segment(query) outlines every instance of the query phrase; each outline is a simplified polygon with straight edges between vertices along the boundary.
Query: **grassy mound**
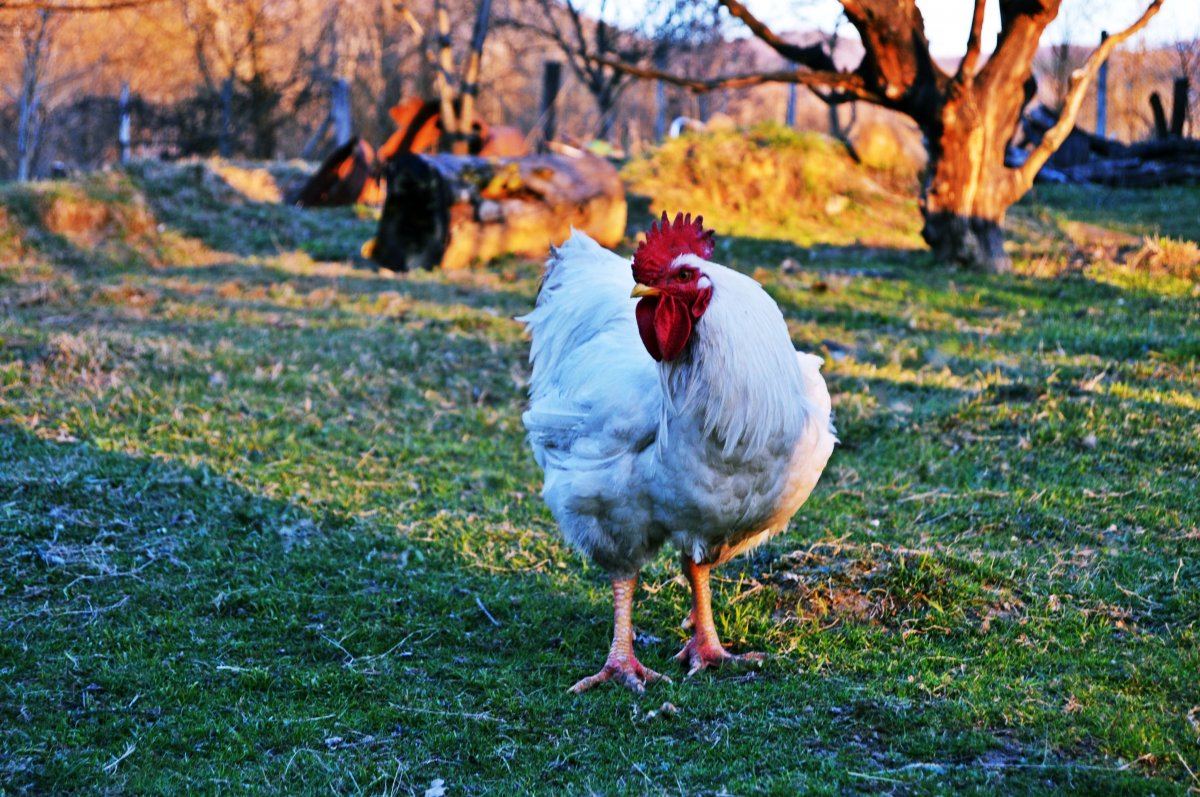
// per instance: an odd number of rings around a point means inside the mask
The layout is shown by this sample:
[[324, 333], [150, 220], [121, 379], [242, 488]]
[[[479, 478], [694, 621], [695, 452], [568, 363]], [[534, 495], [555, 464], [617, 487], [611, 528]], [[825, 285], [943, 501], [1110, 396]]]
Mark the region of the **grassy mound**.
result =
[[161, 228], [154, 212], [144, 196], [127, 176], [118, 173], [106, 172], [89, 175], [77, 181], [52, 181], [8, 185], [0, 188], [0, 262], [8, 264], [50, 262], [64, 266], [117, 268], [175, 262], [187, 257], [189, 247], [181, 236]]
[[622, 173], [631, 192], [649, 196], [653, 212], [682, 210], [698, 213], [721, 234], [787, 240], [800, 244], [865, 245], [910, 248], [921, 247], [919, 211], [912, 186], [899, 186], [894, 171], [871, 170], [855, 162], [839, 142], [819, 134], [797, 132], [775, 125], [763, 125], [748, 131], [726, 131], [684, 136], [667, 142], [648, 156], [630, 162]]
[[235, 256], [271, 256], [298, 251], [316, 260], [350, 260], [373, 232], [377, 212], [367, 207], [301, 210], [282, 203], [287, 191], [305, 176], [302, 163], [247, 165], [213, 159], [168, 163], [149, 161], [131, 163], [124, 171], [96, 173], [76, 179], [0, 186], [0, 264], [40, 264], [74, 268], [126, 269], [134, 267], [209, 263]]
[[129, 165], [128, 170], [162, 220], [183, 233], [221, 251], [241, 255], [269, 256], [297, 250], [316, 260], [346, 260], [354, 258], [363, 242], [373, 235], [378, 211], [367, 207], [300, 209], [283, 203], [283, 197], [306, 177], [308, 167], [301, 162], [250, 164], [211, 159], [169, 163], [146, 161]]

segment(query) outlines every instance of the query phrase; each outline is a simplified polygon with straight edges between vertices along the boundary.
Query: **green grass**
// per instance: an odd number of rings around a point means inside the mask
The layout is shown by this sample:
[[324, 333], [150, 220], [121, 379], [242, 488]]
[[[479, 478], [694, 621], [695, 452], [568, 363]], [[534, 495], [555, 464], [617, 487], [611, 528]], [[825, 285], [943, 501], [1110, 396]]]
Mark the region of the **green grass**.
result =
[[[22, 228], [0, 277], [0, 793], [421, 794], [440, 778], [450, 794], [593, 793], [1083, 793], [1184, 794], [1200, 785], [1200, 523], [1195, 496], [1200, 490], [1200, 308], [1189, 286], [1102, 264], [1054, 279], [981, 277], [937, 268], [922, 251], [801, 248], [784, 240], [725, 238], [716, 256], [759, 276], [785, 312], [797, 346], [823, 354], [843, 445], [789, 532], [721, 570], [716, 599], [720, 630], [734, 649], [772, 653], [761, 671], [683, 677], [673, 662], [688, 595], [668, 554], [645, 571], [635, 616], [646, 664], [677, 676], [637, 697], [615, 687], [572, 697], [565, 689], [603, 662], [612, 616], [604, 576], [565, 547], [538, 496], [541, 481], [520, 429], [528, 346], [512, 317], [530, 307], [539, 265], [509, 260], [484, 271], [389, 278], [309, 256], [325, 224], [345, 259], [373, 226], [354, 211], [303, 212], [249, 203], [218, 214], [202, 203], [194, 213], [158, 184], [146, 186], [155, 213], [191, 258], [167, 263], [105, 249], [100, 268], [54, 237]], [[1071, 218], [1090, 198], [1059, 189], [1039, 206]], [[1167, 230], [1162, 233], [1197, 239], [1197, 226]], [[276, 244], [260, 233], [275, 218]]]
[[1117, 230], [1140, 235], [1161, 235], [1195, 240], [1197, 220], [1200, 216], [1200, 193], [1192, 186], [1167, 186], [1152, 191], [1104, 187], [1081, 188], [1076, 186], [1052, 185], [1039, 185], [1023, 202], [1030, 206], [1043, 206], [1050, 209], [1056, 216], [1089, 223], [1098, 223]]

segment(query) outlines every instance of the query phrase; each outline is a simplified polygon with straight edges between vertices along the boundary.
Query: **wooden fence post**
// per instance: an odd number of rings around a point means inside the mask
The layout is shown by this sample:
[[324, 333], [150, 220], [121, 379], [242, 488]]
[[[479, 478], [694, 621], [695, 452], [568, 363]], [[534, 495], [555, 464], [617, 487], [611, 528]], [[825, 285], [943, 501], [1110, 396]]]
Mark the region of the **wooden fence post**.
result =
[[557, 61], [548, 61], [544, 63], [540, 116], [542, 120], [542, 133], [543, 145], [553, 140], [556, 135], [556, 100], [561, 85], [562, 63]]
[[220, 156], [226, 158], [230, 156], [232, 149], [231, 133], [232, 121], [233, 79], [231, 74], [223, 83], [221, 94], [221, 119], [218, 140], [218, 152]]
[[[1107, 105], [1108, 59], [1101, 64], [1097, 77], [1096, 135], [1102, 138], [1106, 137]], [[1105, 42], [1108, 37], [1107, 31], [1101, 31], [1101, 45]]]
[[335, 146], [340, 147], [349, 141], [353, 135], [350, 95], [350, 89], [347, 79], [339, 78], [333, 82], [331, 100], [331, 108], [329, 116], [334, 129]]
[[128, 163], [130, 159], [131, 131], [130, 108], [130, 92], [129, 83], [126, 81], [122, 83], [119, 101], [119, 123], [118, 130], [119, 162], [123, 164]]
[[1173, 85], [1173, 101], [1170, 128], [1171, 136], [1182, 137], [1184, 124], [1187, 117], [1189, 82], [1188, 78], [1184, 76], [1175, 79]]
[[[655, 141], [663, 142], [666, 132], [666, 117], [667, 113], [666, 102], [666, 84], [660, 80], [656, 82]], [[665, 69], [666, 65], [665, 53], [659, 53], [655, 59], [655, 67], [661, 71]]]

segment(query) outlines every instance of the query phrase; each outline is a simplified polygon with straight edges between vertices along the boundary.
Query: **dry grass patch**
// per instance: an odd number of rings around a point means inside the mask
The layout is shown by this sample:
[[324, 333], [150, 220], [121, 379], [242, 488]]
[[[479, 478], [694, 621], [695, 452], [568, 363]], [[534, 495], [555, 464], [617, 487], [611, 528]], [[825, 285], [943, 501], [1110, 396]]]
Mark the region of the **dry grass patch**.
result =
[[934, 615], [951, 624], [970, 623], [986, 634], [995, 620], [1023, 618], [1025, 604], [1010, 588], [980, 579], [958, 567], [941, 552], [875, 544], [864, 545], [829, 541], [786, 554], [776, 564], [768, 579], [778, 591], [777, 606], [781, 619], [828, 626], [851, 622], [882, 626], [908, 634], [915, 630], [914, 622]]
[[1162, 236], [1146, 237], [1141, 248], [1132, 254], [1126, 261], [1126, 265], [1135, 270], [1149, 273], [1158, 276], [1166, 275], [1200, 282], [1200, 245], [1190, 240], [1178, 240]]
[[647, 156], [630, 162], [622, 172], [630, 191], [650, 197], [653, 212], [686, 210], [700, 214], [718, 233], [756, 238], [789, 240], [802, 245], [822, 244], [884, 246], [908, 249], [922, 246], [919, 233], [921, 222], [911, 191], [894, 192], [887, 187], [894, 179], [890, 171], [870, 170], [855, 162], [840, 142], [815, 133], [800, 133], [775, 125], [762, 125], [750, 130], [687, 135], [671, 140]]

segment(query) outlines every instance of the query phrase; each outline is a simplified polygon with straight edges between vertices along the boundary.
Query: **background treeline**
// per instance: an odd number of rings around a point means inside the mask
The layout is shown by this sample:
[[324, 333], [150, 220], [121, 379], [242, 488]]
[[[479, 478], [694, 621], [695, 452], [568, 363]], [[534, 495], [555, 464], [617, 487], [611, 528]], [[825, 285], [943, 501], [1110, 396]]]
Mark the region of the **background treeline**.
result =
[[[315, 136], [328, 116], [336, 80], [349, 86], [354, 132], [378, 145], [394, 129], [386, 111], [403, 98], [435, 96], [435, 70], [429, 58], [434, 32], [433, 0], [399, 3], [382, 0], [168, 0], [144, 6], [86, 14], [0, 8], [0, 178], [45, 176], [56, 168], [91, 169], [118, 159], [119, 96], [128, 83], [132, 156], [169, 158], [215, 154], [263, 159], [323, 156], [332, 142]], [[603, 138], [619, 149], [635, 152], [655, 140], [678, 115], [702, 119], [723, 112], [739, 124], [786, 119], [790, 87], [775, 84], [696, 97], [683, 89], [630, 79], [568, 55], [576, 50], [649, 63], [700, 76], [783, 67], [783, 61], [757, 39], [730, 37], [728, 22], [709, 5], [681, 0], [652, 0], [635, 28], [603, 24], [556, 0], [495, 0], [484, 56], [479, 109], [489, 122], [514, 125], [536, 137], [539, 128], [543, 70], [547, 60], [564, 62], [556, 116], [557, 136], [578, 143]], [[1112, 59], [1109, 81], [1108, 134], [1127, 142], [1147, 137], [1154, 127], [1148, 97], [1154, 90], [1169, 98], [1172, 78], [1189, 75], [1194, 94], [1200, 83], [1200, 40], [1193, 38], [1172, 47], [1129, 46]], [[1053, 108], [1069, 74], [1094, 43], [1047, 46], [1036, 64], [1042, 101]], [[457, 65], [465, 59], [477, 6], [473, 0], [447, 0]], [[832, 123], [827, 107], [807, 89], [794, 92], [796, 125], [826, 130]], [[804, 44], [823, 37], [839, 65], [857, 63], [858, 43], [844, 35], [810, 33], [788, 36]], [[889, 115], [877, 109], [843, 106], [838, 113], [841, 127]], [[1187, 132], [1200, 131], [1200, 104], [1191, 97]], [[1080, 117], [1082, 127], [1092, 126], [1095, 88]]]

